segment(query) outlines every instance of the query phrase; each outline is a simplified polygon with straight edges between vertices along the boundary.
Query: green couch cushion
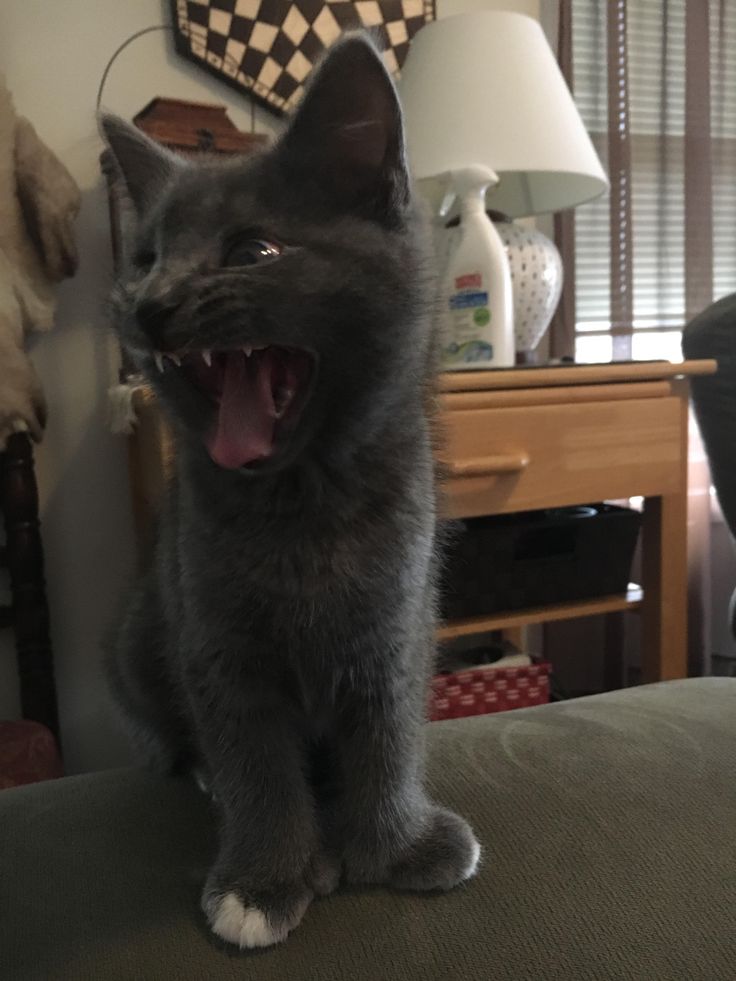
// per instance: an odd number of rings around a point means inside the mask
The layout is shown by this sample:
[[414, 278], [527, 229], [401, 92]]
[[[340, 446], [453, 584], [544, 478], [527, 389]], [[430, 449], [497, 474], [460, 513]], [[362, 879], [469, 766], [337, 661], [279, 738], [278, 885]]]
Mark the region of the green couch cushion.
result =
[[0, 977], [5, 981], [129, 981], [251, 979], [261, 981], [381, 981], [390, 979], [488, 981], [734, 981], [736, 973], [736, 679], [705, 679], [666, 683], [490, 717], [437, 723], [430, 727], [431, 782], [436, 798], [467, 816], [484, 846], [481, 872], [474, 881], [448, 895], [420, 896], [351, 888], [312, 905], [299, 929], [281, 947], [241, 954], [210, 937], [198, 907], [199, 891], [214, 844], [208, 803], [186, 780], [160, 779], [134, 769], [84, 775], [0, 792]]

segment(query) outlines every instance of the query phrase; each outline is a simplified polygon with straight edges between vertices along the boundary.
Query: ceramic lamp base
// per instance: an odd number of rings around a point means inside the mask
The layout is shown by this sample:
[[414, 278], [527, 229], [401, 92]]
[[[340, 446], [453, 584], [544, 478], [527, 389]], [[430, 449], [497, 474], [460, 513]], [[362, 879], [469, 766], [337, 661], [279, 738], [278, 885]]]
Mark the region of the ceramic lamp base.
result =
[[[489, 214], [504, 244], [509, 262], [512, 285], [516, 352], [527, 355], [534, 351], [547, 330], [560, 298], [563, 280], [562, 260], [554, 243], [538, 229], [528, 228], [494, 213]], [[527, 364], [534, 359], [522, 358]]]

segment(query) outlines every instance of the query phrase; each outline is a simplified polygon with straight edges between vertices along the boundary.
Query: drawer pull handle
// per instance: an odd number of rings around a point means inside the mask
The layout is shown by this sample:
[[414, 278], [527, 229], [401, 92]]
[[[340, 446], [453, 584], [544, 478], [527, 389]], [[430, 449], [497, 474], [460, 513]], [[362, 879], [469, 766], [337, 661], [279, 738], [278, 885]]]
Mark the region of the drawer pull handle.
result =
[[447, 466], [452, 477], [479, 477], [500, 474], [512, 474], [521, 472], [528, 466], [530, 459], [526, 452], [500, 454], [491, 456], [451, 461]]

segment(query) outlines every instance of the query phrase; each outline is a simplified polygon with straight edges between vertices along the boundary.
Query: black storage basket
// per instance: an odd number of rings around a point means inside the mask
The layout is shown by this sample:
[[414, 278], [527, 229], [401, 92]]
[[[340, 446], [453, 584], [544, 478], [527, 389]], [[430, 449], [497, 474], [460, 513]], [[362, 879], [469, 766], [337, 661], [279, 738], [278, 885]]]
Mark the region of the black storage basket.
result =
[[623, 593], [627, 588], [641, 521], [640, 513], [631, 509], [600, 503], [585, 506], [543, 510], [473, 519], [456, 523], [450, 534], [442, 582], [442, 613], [446, 619], [477, 616]]

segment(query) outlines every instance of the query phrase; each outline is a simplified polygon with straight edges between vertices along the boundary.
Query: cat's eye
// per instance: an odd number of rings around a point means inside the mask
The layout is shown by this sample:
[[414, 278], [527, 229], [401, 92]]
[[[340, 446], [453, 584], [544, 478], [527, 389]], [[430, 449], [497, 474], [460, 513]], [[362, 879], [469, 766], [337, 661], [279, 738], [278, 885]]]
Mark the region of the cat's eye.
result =
[[142, 249], [135, 253], [133, 260], [134, 265], [140, 270], [144, 272], [148, 272], [152, 268], [156, 261], [156, 255], [154, 251], [149, 249]]
[[272, 260], [279, 257], [283, 251], [283, 246], [271, 241], [251, 236], [241, 236], [230, 242], [225, 251], [223, 262], [224, 267], [240, 267], [254, 265]]

